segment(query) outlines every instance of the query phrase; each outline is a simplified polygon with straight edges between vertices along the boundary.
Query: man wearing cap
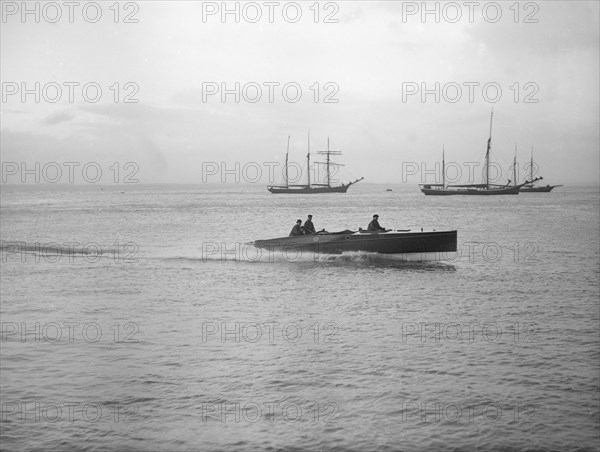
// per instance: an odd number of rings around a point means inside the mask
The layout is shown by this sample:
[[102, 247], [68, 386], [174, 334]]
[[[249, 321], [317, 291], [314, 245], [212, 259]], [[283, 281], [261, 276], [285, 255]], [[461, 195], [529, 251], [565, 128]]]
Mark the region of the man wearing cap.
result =
[[367, 230], [370, 231], [374, 231], [378, 232], [381, 231], [385, 231], [385, 228], [381, 227], [378, 222], [378, 217], [379, 217], [376, 213], [374, 216], [373, 214], [373, 219], [369, 224]]
[[315, 234], [316, 232], [314, 225], [312, 222], [312, 215], [309, 214], [307, 219], [304, 224], [303, 229], [304, 227], [304, 233], [307, 234]]
[[298, 219], [296, 223], [290, 233], [289, 236], [298, 236], [303, 235], [302, 227], [301, 226], [302, 222], [301, 219]]

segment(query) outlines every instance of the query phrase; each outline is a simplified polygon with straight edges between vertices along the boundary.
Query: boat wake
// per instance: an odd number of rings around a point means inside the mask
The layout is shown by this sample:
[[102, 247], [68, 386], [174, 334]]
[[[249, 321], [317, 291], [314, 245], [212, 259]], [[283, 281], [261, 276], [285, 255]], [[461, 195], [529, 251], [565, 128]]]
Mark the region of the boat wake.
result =
[[98, 259], [102, 257], [112, 257], [116, 258], [125, 253], [133, 254], [137, 253], [137, 245], [132, 243], [124, 245], [105, 245], [93, 242], [83, 244], [75, 242], [68, 243], [48, 242], [2, 241], [0, 244], [0, 252], [4, 261], [10, 256], [21, 256], [22, 261], [26, 255], [41, 257], [45, 260], [54, 262], [62, 256], [82, 256], [91, 259]]
[[[322, 256], [318, 262], [328, 265], [347, 265], [357, 267], [371, 267], [400, 269], [437, 270], [455, 271], [456, 267], [452, 262], [452, 256], [448, 258], [444, 256], [440, 256], [441, 253], [415, 253], [410, 255], [402, 254], [388, 254], [357, 252], [345, 252], [340, 255], [332, 256]], [[455, 253], [444, 253], [447, 254], [457, 254]]]
[[357, 264], [375, 266], [391, 266], [400, 267], [404, 265], [417, 263], [442, 264], [454, 268], [452, 261], [457, 253], [451, 252], [397, 254], [384, 254], [372, 252], [350, 251], [337, 254], [318, 253], [313, 251], [293, 249], [268, 250], [256, 247], [250, 244], [246, 244], [232, 249], [227, 249], [223, 247], [206, 249], [207, 248], [198, 249], [196, 253], [182, 253], [176, 256], [161, 256], [164, 260], [176, 262], [199, 263], [212, 263], [221, 262], [259, 264], [305, 264], [310, 263], [340, 265], [353, 265]]
[[378, 261], [407, 262], [443, 262], [447, 261], [451, 262], [456, 259], [456, 252], [441, 252], [419, 253], [385, 254], [369, 252], [362, 252], [344, 252], [340, 255], [324, 255], [319, 258], [322, 261], [338, 261], [342, 260], [371, 262]]

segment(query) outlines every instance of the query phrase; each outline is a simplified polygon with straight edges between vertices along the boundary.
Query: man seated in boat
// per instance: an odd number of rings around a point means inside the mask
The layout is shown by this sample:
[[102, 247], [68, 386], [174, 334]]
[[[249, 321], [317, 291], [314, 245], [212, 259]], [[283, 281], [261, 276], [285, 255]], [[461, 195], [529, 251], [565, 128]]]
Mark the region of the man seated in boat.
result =
[[387, 230], [386, 229], [380, 226], [378, 222], [378, 214], [374, 214], [376, 215], [373, 215], [373, 219], [369, 224], [367, 230], [371, 232], [384, 232]]
[[312, 215], [309, 214], [307, 219], [304, 224], [303, 227], [304, 234], [315, 234], [316, 232], [314, 225], [312, 222]]
[[304, 234], [301, 224], [302, 224], [302, 220], [298, 219], [296, 223], [290, 233], [289, 236], [299, 236]]

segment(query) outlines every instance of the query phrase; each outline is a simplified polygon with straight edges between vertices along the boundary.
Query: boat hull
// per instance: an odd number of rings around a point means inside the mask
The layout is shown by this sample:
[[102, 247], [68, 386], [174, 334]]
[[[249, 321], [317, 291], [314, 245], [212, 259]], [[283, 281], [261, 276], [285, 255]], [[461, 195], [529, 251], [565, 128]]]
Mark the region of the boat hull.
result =
[[554, 186], [546, 185], [548, 186], [530, 187], [522, 187], [520, 191], [525, 193], [538, 192], [548, 192], [561, 185]]
[[299, 187], [295, 188], [277, 187], [272, 186], [267, 188], [270, 193], [277, 194], [305, 194], [328, 193], [346, 193], [350, 185], [343, 185], [335, 187]]
[[282, 186], [267, 186], [268, 191], [274, 194], [308, 194], [331, 193], [346, 193], [350, 186], [364, 180], [362, 177], [354, 181], [339, 186], [317, 185]]
[[254, 245], [259, 248], [275, 250], [335, 254], [340, 254], [344, 252], [368, 252], [386, 254], [403, 254], [426, 253], [457, 252], [457, 230], [449, 231], [415, 232], [405, 232], [359, 233], [352, 231], [345, 231], [334, 233], [320, 233], [309, 235], [297, 236], [255, 241]]
[[498, 189], [477, 189], [479, 188], [471, 189], [467, 188], [463, 189], [458, 189], [448, 188], [444, 189], [428, 188], [425, 185], [420, 188], [425, 195], [437, 195], [441, 196], [454, 195], [514, 195], [519, 194], [520, 189], [518, 186]]

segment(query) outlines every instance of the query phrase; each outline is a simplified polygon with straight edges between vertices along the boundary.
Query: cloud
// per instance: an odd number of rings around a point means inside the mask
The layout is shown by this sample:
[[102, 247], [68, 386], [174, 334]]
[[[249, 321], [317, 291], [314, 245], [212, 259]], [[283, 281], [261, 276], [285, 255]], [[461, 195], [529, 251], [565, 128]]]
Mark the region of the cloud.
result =
[[513, 7], [504, 9], [504, 14], [510, 15], [510, 20], [503, 20], [494, 24], [481, 21], [474, 26], [466, 28], [466, 31], [474, 40], [484, 42], [487, 48], [495, 52], [494, 56], [506, 59], [519, 59], [536, 55], [553, 58], [562, 52], [579, 51], [586, 49], [598, 49], [599, 6], [598, 2], [551, 2], [535, 3], [531, 2], [531, 6], [524, 9], [520, 5], [520, 14], [515, 24], [515, 11]]
[[42, 120], [43, 124], [51, 126], [61, 123], [70, 121], [74, 119], [75, 115], [70, 112], [66, 111], [60, 111], [51, 114], [47, 116]]

